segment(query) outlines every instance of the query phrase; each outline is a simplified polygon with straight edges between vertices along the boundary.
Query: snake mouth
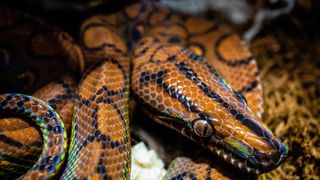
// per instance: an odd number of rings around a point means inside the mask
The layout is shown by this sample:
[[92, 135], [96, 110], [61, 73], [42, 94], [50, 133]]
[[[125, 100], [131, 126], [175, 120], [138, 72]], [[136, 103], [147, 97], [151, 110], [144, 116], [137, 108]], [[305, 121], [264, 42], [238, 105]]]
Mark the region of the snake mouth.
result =
[[258, 174], [266, 173], [274, 169], [278, 166], [285, 161], [288, 155], [288, 151], [285, 145], [278, 140], [274, 140], [274, 144], [275, 144], [278, 151], [265, 154], [262, 153], [255, 149], [254, 148], [253, 154], [249, 156], [244, 153], [233, 148], [223, 141], [224, 140], [217, 139], [213, 136], [209, 137], [206, 139], [200, 138], [196, 135], [188, 128], [182, 128], [181, 132], [185, 136], [199, 144], [205, 148], [209, 150], [221, 158], [228, 163], [232, 165], [236, 168], [247, 173], [259, 175]]
[[187, 128], [183, 128], [181, 132], [185, 136], [204, 147], [218, 156], [226, 162], [230, 164], [236, 168], [244, 172], [252, 174], [260, 174], [263, 172], [257, 166], [253, 166], [248, 159], [245, 158], [240, 155], [232, 152], [231, 148], [228, 148], [225, 143], [221, 140], [217, 140], [212, 136], [206, 139], [199, 138], [198, 136], [194, 135], [194, 134], [191, 130]]
[[243, 153], [236, 150], [229, 146], [221, 140], [216, 139], [212, 136], [207, 139], [200, 138], [194, 134], [191, 130], [187, 128], [183, 128], [182, 133], [185, 137], [186, 136], [212, 152], [228, 163], [232, 165], [236, 168], [244, 172], [257, 175], [271, 171], [285, 161], [288, 155], [288, 152], [285, 145], [281, 143], [281, 147], [278, 152], [269, 155], [264, 157], [256, 150], [254, 150], [254, 154], [252, 156], [248, 156]]
[[254, 149], [253, 157], [249, 158], [250, 163], [251, 163], [258, 166], [262, 171], [262, 172], [266, 172], [270, 171], [278, 166], [287, 159], [288, 155], [288, 150], [285, 144], [280, 141], [280, 139], [275, 139], [271, 141], [272, 143], [275, 147], [275, 151], [268, 153], [263, 153], [256, 149]]
[[157, 122], [170, 128], [185, 136], [195, 142], [199, 144], [206, 149], [212, 152], [218, 156], [222, 159], [236, 168], [244, 172], [257, 175], [271, 171], [285, 161], [288, 155], [288, 151], [286, 147], [280, 140], [277, 139], [271, 140], [275, 147], [275, 151], [268, 153], [263, 153], [258, 150], [253, 148], [253, 152], [250, 156], [230, 146], [222, 139], [218, 139], [213, 135], [206, 138], [199, 137], [190, 127], [185, 121], [174, 118], [164, 113], [156, 111], [157, 113], [154, 112], [155, 109], [147, 109], [149, 110], [143, 108], [143, 110], [146, 114]]
[[217, 139], [213, 136], [206, 138], [202, 138], [198, 136], [188, 127], [181, 122], [180, 123], [167, 118], [164, 122], [164, 116], [157, 116], [156, 121], [177, 131], [188, 138], [204, 147], [218, 156], [222, 159], [236, 168], [244, 172], [252, 174], [256, 174], [256, 175], [268, 172], [272, 170], [278, 166], [284, 161], [285, 161], [288, 155], [288, 152], [285, 145], [276, 140], [275, 143], [277, 147], [277, 151], [275, 152], [264, 154], [254, 148], [253, 155], [249, 156], [233, 148], [227, 144], [222, 140]]
[[[251, 165], [248, 160], [240, 158], [233, 153], [229, 151], [224, 147], [224, 143], [220, 140], [216, 141], [214, 144], [208, 145], [208, 141], [210, 141], [214, 137], [209, 137], [204, 139], [194, 134], [194, 132], [184, 124], [181, 122], [177, 122], [177, 120], [169, 117], [162, 113], [158, 113], [157, 115], [153, 117], [155, 121], [168, 127], [180, 133], [195, 142], [199, 144], [205, 148], [219, 156], [221, 158], [228, 163], [241, 170], [252, 174], [259, 174], [262, 172], [254, 166]], [[150, 111], [144, 110], [147, 114], [151, 115]]]

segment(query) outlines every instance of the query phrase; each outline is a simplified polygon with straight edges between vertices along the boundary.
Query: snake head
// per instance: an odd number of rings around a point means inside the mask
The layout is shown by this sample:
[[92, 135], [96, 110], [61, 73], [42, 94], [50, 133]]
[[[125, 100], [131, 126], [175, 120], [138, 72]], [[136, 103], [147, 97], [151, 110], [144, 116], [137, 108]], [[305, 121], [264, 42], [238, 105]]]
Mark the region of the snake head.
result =
[[134, 67], [132, 83], [133, 90], [143, 102], [149, 106], [148, 109], [152, 114], [152, 118], [165, 125], [175, 130], [198, 143], [204, 147], [215, 153], [236, 167], [247, 172], [259, 174], [272, 170], [285, 160], [288, 154], [288, 151], [284, 143], [264, 124], [262, 120], [251, 111], [244, 98], [233, 90], [216, 72], [212, 67], [210, 67], [202, 57], [198, 56], [179, 46], [173, 45], [152, 47], [149, 43], [147, 50], [144, 49], [145, 56], [139, 56], [142, 50], [137, 48], [134, 63]]

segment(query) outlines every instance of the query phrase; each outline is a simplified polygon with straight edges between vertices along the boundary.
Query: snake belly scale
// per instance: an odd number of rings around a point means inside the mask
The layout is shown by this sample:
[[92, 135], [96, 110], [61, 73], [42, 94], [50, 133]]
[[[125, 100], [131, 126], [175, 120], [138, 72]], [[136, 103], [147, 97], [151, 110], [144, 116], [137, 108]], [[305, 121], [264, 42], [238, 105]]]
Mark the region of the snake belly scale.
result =
[[[225, 25], [195, 17], [185, 16], [162, 7], [152, 2], [144, 1], [137, 4], [132, 5], [117, 13], [106, 15], [96, 15], [87, 19], [81, 26], [80, 47], [65, 33], [43, 24], [28, 27], [29, 23], [38, 24], [38, 20], [17, 14], [11, 18], [11, 12], [5, 11], [0, 19], [0, 51], [6, 65], [22, 66], [15, 72], [23, 73], [31, 86], [30, 91], [37, 89], [65, 72], [83, 72], [84, 66], [88, 67], [76, 89], [74, 79], [69, 75], [60, 76], [62, 80], [53, 82], [34, 93], [34, 96], [43, 98], [43, 102], [31, 96], [19, 94], [4, 94], [0, 96], [0, 111], [5, 115], [18, 114], [17, 118], [0, 120], [2, 125], [0, 135], [1, 164], [13, 169], [18, 166], [7, 157], [19, 159], [29, 157], [32, 148], [41, 154], [38, 160], [22, 178], [45, 178], [60, 175], [62, 179], [84, 178], [101, 179], [130, 179], [131, 149], [129, 126], [129, 89], [138, 98], [145, 110], [156, 121], [198, 143], [204, 148], [246, 173], [260, 174], [272, 170], [285, 160], [289, 152], [281, 140], [261, 121], [262, 105], [262, 92], [256, 63], [250, 52], [241, 42], [240, 38]], [[179, 157], [170, 164], [166, 179], [183, 179], [228, 178], [229, 174], [220, 171], [223, 167], [216, 168], [210, 165], [210, 159], [204, 162], [197, 162], [185, 157]], [[21, 123], [20, 117], [33, 120], [40, 128], [42, 138], [34, 138], [34, 142], [43, 141], [42, 150], [32, 142], [27, 147], [25, 138], [8, 133], [25, 130], [27, 136], [38, 130]], [[47, 74], [38, 65], [28, 64], [29, 61], [35, 62], [42, 58], [41, 63], [55, 62], [54, 66], [58, 67], [59, 71], [53, 72], [48, 80], [37, 77]], [[9, 42], [8, 33], [11, 37], [18, 34], [26, 45], [17, 46]], [[66, 152], [67, 144], [66, 133], [71, 128], [68, 153]], [[65, 169], [59, 168], [65, 159]], [[29, 33], [23, 34], [21, 29], [27, 29]], [[19, 58], [28, 57], [20, 63]], [[12, 148], [20, 142], [21, 146]], [[19, 158], [14, 154], [20, 152]], [[67, 123], [67, 131], [63, 126]], [[24, 46], [30, 49], [25, 51]], [[17, 31], [6, 31], [12, 29]]]

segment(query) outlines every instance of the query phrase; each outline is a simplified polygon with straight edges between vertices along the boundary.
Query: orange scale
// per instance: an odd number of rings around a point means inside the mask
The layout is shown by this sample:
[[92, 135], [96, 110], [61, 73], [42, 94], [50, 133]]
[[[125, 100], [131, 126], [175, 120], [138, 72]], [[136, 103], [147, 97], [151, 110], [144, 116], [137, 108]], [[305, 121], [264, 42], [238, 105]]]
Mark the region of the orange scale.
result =
[[[225, 112], [227, 111], [223, 110], [222, 111], [218, 111], [214, 113], [217, 117], [219, 119], [226, 121], [230, 121], [234, 118], [228, 119], [227, 120], [228, 115], [229, 114]], [[219, 106], [218, 108], [220, 108]]]
[[246, 97], [248, 104], [248, 105], [253, 112], [258, 115], [262, 113], [263, 112], [262, 103], [262, 97], [259, 95], [262, 94], [262, 90], [258, 88], [255, 88], [254, 90], [249, 93], [244, 93], [245, 98]]
[[[0, 148], [1, 152], [5, 152], [9, 154], [13, 154], [11, 153], [14, 152], [14, 148], [10, 146], [7, 146], [9, 145], [1, 142], [0, 143]], [[20, 148], [19, 150], [21, 150]]]
[[187, 19], [184, 23], [185, 23], [185, 27], [188, 29], [189, 33], [193, 34], [196, 33], [201, 33], [211, 28], [213, 24], [212, 21], [205, 20], [205, 19], [191, 17]]
[[231, 35], [233, 36], [230, 36], [222, 42], [218, 48], [219, 51], [226, 60], [230, 60], [245, 59], [249, 57], [251, 57], [251, 53], [247, 50], [249, 49], [244, 48], [243, 44], [240, 43], [240, 37], [236, 35]]
[[[24, 146], [17, 148], [18, 147], [13, 147], [7, 148], [9, 147], [2, 147], [4, 146], [8, 146], [8, 144], [4, 144], [0, 143], [0, 149], [2, 153], [10, 156], [17, 157], [29, 156], [32, 157], [38, 157], [41, 153], [42, 148], [38, 148], [35, 150], [33, 150], [32, 147], [28, 146]], [[5, 148], [7, 149], [4, 149]]]
[[204, 52], [204, 50], [200, 47], [194, 44], [193, 44], [189, 46], [188, 45], [188, 49], [189, 49], [196, 54], [200, 56], [203, 56]]
[[146, 94], [143, 96], [143, 92], [140, 96], [141, 98], [142, 96], [145, 101], [150, 101], [150, 97], [151, 99], [150, 95]]
[[114, 26], [116, 26], [119, 22], [119, 18], [118, 14], [112, 14], [105, 16], [101, 16], [101, 21], [107, 22], [113, 25]]
[[68, 100], [64, 103], [59, 105], [56, 109], [57, 112], [61, 117], [63, 121], [66, 126], [71, 125], [71, 123], [73, 116], [74, 108], [75, 104], [72, 100]]
[[53, 139], [55, 136], [55, 134], [51, 131], [49, 131], [49, 136], [48, 134], [49, 139]]
[[221, 139], [228, 137], [231, 135], [230, 132], [226, 131], [225, 129], [221, 127], [223, 124], [223, 122], [219, 121], [219, 123], [214, 123], [214, 126], [215, 132], [218, 138]]
[[101, 47], [104, 43], [108, 42], [109, 43], [113, 43], [117, 45], [115, 46], [125, 52], [126, 50], [126, 46], [123, 42], [123, 39], [116, 33], [109, 28], [102, 25], [101, 26], [91, 27], [87, 29], [86, 30], [83, 34], [83, 40], [85, 45], [90, 48], [94, 48]]
[[[158, 95], [163, 94], [163, 89], [160, 87], [156, 86], [155, 89], [155, 91]], [[153, 90], [153, 92], [154, 92], [154, 91]]]
[[78, 126], [78, 131], [77, 133], [79, 137], [79, 143], [83, 143], [86, 139], [86, 137], [87, 137], [94, 133], [95, 131], [93, 127], [82, 128], [80, 127], [84, 127], [88, 125], [84, 123], [80, 123], [82, 124], [79, 123], [77, 123], [79, 124]]
[[187, 38], [188, 35], [184, 28], [183, 28], [180, 26], [174, 24], [170, 24], [170, 26], [164, 26], [160, 28], [153, 30], [155, 29], [150, 30], [153, 32], [161, 32], [159, 33], [165, 32], [171, 35], [170, 36], [170, 37], [175, 36], [175, 35], [180, 37], [183, 38]]
[[189, 113], [186, 109], [184, 105], [181, 103], [179, 103], [178, 106], [178, 112], [180, 112], [180, 111], [184, 114], [185, 113]]
[[[234, 116], [230, 113], [225, 111], [224, 113], [226, 114], [228, 120], [229, 119], [234, 119]], [[237, 122], [241, 123], [238, 121], [237, 121]]]
[[[123, 164], [119, 163], [116, 165], [116, 169], [119, 170], [121, 170], [122, 166], [122, 165]], [[120, 158], [118, 158], [117, 162], [120, 162], [122, 159]]]
[[146, 93], [145, 95], [142, 88], [139, 92], [139, 90], [135, 92], [140, 96], [138, 97], [142, 97], [146, 95]]
[[165, 46], [162, 50], [166, 52], [168, 54], [175, 55], [180, 53], [182, 48], [180, 45], [167, 45], [169, 46]]
[[[38, 115], [38, 117], [44, 117], [46, 114], [46, 110], [48, 109], [44, 108], [42, 109], [39, 109], [37, 113]], [[39, 107], [41, 108], [41, 106]]]
[[247, 72], [256, 72], [257, 70], [256, 65], [256, 61], [255, 63], [249, 64], [247, 68], [248, 68], [249, 71]]
[[160, 102], [161, 102], [165, 99], [164, 98], [162, 94], [158, 94], [157, 96], [157, 100]]
[[237, 108], [238, 112], [244, 114], [248, 114], [244, 112], [246, 112], [246, 109], [238, 106], [234, 106]]
[[165, 12], [161, 13], [152, 13], [149, 19], [149, 23], [153, 26], [158, 24], [162, 22], [164, 20], [165, 20], [167, 13], [170, 13], [168, 12]]
[[53, 82], [51, 83], [50, 83], [44, 87], [36, 91], [33, 95], [33, 96], [38, 97], [38, 98], [46, 101], [47, 100], [51, 98], [56, 96], [56, 95], [60, 93], [64, 93], [65, 91], [65, 90], [59, 83]]
[[152, 99], [153, 100], [150, 100], [149, 104], [153, 107], [155, 107], [157, 104], [156, 100]]
[[30, 126], [27, 122], [22, 119], [18, 118], [0, 118], [0, 132], [7, 131], [12, 131], [21, 129], [26, 128]]
[[102, 149], [102, 144], [100, 143], [96, 140], [95, 139], [92, 143], [88, 143], [81, 151], [77, 157], [78, 157], [78, 162], [77, 160], [74, 168], [77, 169], [81, 169], [81, 171], [78, 171], [78, 176], [82, 178], [88, 177], [94, 174], [95, 172], [95, 170], [99, 162], [100, 157]]
[[176, 78], [171, 78], [170, 76], [166, 76], [164, 80], [165, 81], [165, 85], [168, 87], [172, 87], [176, 89], [176, 88], [177, 84], [176, 86], [177, 82]]
[[255, 135], [247, 135], [243, 141], [245, 143], [249, 144], [254, 147], [261, 152], [264, 153], [272, 152], [272, 153], [276, 150], [270, 145], [272, 144], [270, 144], [262, 138]]
[[53, 156], [53, 157], [59, 154], [56, 154], [63, 148], [60, 146], [53, 146], [49, 148], [48, 152], [49, 153], [45, 155], [49, 156]]
[[56, 145], [62, 144], [60, 143], [62, 142], [64, 138], [62, 134], [58, 134], [53, 140], [53, 143]]
[[170, 55], [168, 55], [164, 53], [162, 52], [164, 51], [159, 50], [158, 52], [157, 50], [153, 57], [153, 61], [158, 62], [163, 62], [167, 61], [167, 60], [169, 56]]
[[[125, 178], [125, 175], [130, 173], [126, 172], [128, 173], [125, 172], [126, 167], [129, 165], [130, 161], [130, 160], [126, 159], [128, 158], [127, 155], [130, 152], [125, 152], [123, 153], [121, 152], [117, 149], [107, 149], [104, 151], [105, 155], [104, 162], [106, 165], [106, 169], [109, 176], [113, 179]], [[118, 163], [120, 163], [121, 164], [117, 166]], [[128, 171], [130, 172], [130, 168]]]
[[192, 83], [188, 80], [185, 80], [181, 81], [182, 86], [181, 84], [180, 86], [181, 88], [184, 87], [188, 87], [192, 86]]
[[234, 137], [237, 137], [235, 138], [241, 141], [244, 140], [247, 134], [242, 130], [240, 128], [236, 128], [233, 134]]
[[191, 87], [189, 88], [191, 88], [191, 92], [195, 92], [199, 89], [197, 87], [193, 86]]
[[225, 119], [224, 120], [223, 125], [225, 130], [229, 133], [231, 133], [229, 134], [233, 133], [234, 129], [234, 125], [233, 121], [232, 121]]
[[[176, 176], [176, 174], [180, 174], [185, 173], [187, 174], [184, 178], [184, 179], [188, 179], [188, 175], [189, 174], [197, 174], [196, 178], [202, 180], [206, 179], [209, 176], [214, 179], [228, 179], [223, 173], [214, 168], [210, 167], [210, 162], [206, 160], [201, 159], [199, 160], [195, 160], [184, 157], [179, 157], [174, 160], [174, 161], [170, 166], [167, 178], [169, 179], [173, 177], [170, 176]], [[174, 169], [176, 171], [171, 171]]]
[[90, 82], [90, 79], [85, 79], [82, 84], [80, 88], [79, 93], [83, 98], [90, 99], [90, 97], [92, 97], [95, 93], [96, 92], [92, 90], [94, 89], [90, 84], [93, 82]]
[[175, 100], [174, 101], [173, 99], [172, 104], [170, 108], [171, 109], [175, 110], [174, 111], [174, 112], [178, 110], [182, 110], [180, 102], [179, 102]]
[[140, 9], [140, 5], [139, 4], [135, 4], [135, 5], [130, 6], [124, 9], [124, 12], [131, 18], [133, 18], [139, 15], [141, 15]]
[[[123, 125], [122, 121], [118, 114], [116, 109], [114, 109], [111, 105], [107, 104], [102, 104], [104, 105], [99, 105], [100, 114], [99, 112], [97, 117], [99, 124], [98, 122], [98, 127], [102, 134], [104, 134], [110, 137], [111, 140], [114, 141], [122, 139], [125, 133], [123, 129], [124, 128]], [[115, 133], [112, 132], [117, 132]]]
[[33, 105], [29, 102], [31, 101], [26, 102], [24, 103], [24, 107], [28, 109], [29, 108]]
[[145, 66], [150, 67], [151, 72], [153, 73], [157, 72], [161, 70], [167, 69], [170, 65], [170, 63], [166, 62], [161, 62], [163, 63], [155, 64], [148, 64]]
[[199, 36], [200, 35], [191, 36], [189, 40], [189, 43], [200, 44], [201, 44], [204, 49], [205, 53], [205, 58], [210, 61], [216, 58], [214, 52], [212, 48], [213, 46], [216, 42], [218, 37], [216, 32], [208, 32], [210, 33], [203, 34]]
[[205, 67], [201, 68], [200, 68], [195, 71], [196, 72], [200, 72], [198, 73], [202, 75], [200, 76], [202, 79], [206, 79], [204, 77], [208, 75], [208, 71], [209, 70], [205, 69]]
[[[153, 49], [149, 48], [152, 50], [147, 51], [148, 52], [144, 55], [134, 59], [134, 66], [140, 67], [141, 66], [147, 63], [151, 60], [152, 60], [151, 57], [151, 55], [155, 53], [155, 51], [153, 51]], [[143, 67], [144, 70], [152, 70], [152, 68], [147, 66]]]
[[26, 175], [28, 176], [24, 176], [24, 178], [29, 179], [38, 179], [39, 177], [39, 172], [38, 171], [36, 172], [31, 172]]
[[172, 78], [174, 78], [178, 76], [178, 73], [175, 71], [169, 73]]
[[171, 98], [168, 98], [164, 99], [164, 104], [169, 107], [171, 107], [173, 105], [172, 102]]
[[155, 99], [156, 95], [157, 95], [156, 92], [151, 92], [150, 95], [151, 98], [154, 99]]
[[34, 142], [42, 140], [41, 139], [40, 134], [38, 132], [34, 127], [27, 127], [29, 128], [20, 129], [13, 131], [8, 131], [2, 132], [2, 134], [8, 137], [9, 137], [14, 140], [22, 143], [26, 145], [32, 145]]
[[158, 104], [157, 107], [157, 109], [163, 112], [165, 111], [165, 106], [162, 104]]
[[[23, 146], [22, 147], [18, 147], [8, 146], [8, 144], [0, 142], [0, 149], [3, 154], [5, 154], [14, 156], [18, 157], [31, 155], [32, 156], [38, 156], [41, 152], [41, 148], [31, 146], [30, 144], [23, 144]], [[23, 140], [22, 143], [24, 143]], [[21, 142], [20, 140], [19, 142]]]
[[102, 177], [100, 173], [95, 173], [91, 175], [90, 178], [92, 180], [103, 180], [103, 175]]
[[[144, 55], [146, 55], [150, 49], [147, 45], [146, 47], [146, 44], [140, 46], [138, 45], [134, 48], [133, 53], [135, 56], [140, 56], [140, 52], [144, 49], [147, 48], [147, 50]], [[145, 56], [141, 56], [140, 58], [145, 58]], [[138, 58], [136, 58], [135, 60], [136, 62]]]
[[[239, 105], [240, 107], [239, 100], [237, 101], [232, 101], [234, 100], [229, 97], [225, 97], [225, 98], [222, 99], [232, 107], [230, 108], [237, 108]], [[222, 94], [221, 96], [223, 96]]]

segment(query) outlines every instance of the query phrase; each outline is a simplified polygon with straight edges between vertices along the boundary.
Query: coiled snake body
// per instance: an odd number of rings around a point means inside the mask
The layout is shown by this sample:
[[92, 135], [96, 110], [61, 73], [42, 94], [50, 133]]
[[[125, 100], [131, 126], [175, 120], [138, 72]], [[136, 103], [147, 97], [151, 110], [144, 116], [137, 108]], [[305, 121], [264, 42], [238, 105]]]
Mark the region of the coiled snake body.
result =
[[[95, 178], [128, 179], [130, 175], [130, 139], [128, 113], [129, 83], [130, 78], [132, 91], [143, 103], [152, 118], [202, 145], [205, 148], [221, 157], [234, 166], [246, 172], [258, 174], [269, 171], [278, 166], [287, 156], [286, 146], [268, 128], [261, 120], [262, 104], [261, 89], [255, 60], [240, 40], [228, 27], [202, 19], [178, 14], [148, 1], [133, 5], [118, 13], [109, 15], [97, 15], [86, 20], [81, 27], [80, 49], [68, 35], [28, 16], [13, 13], [4, 10], [0, 12], [0, 44], [4, 65], [18, 65], [23, 68], [14, 71], [21, 74], [17, 80], [25, 82], [31, 90], [35, 90], [64, 72], [83, 72], [85, 58], [87, 67], [93, 65], [82, 78], [78, 88], [75, 88], [75, 81], [70, 75], [66, 74], [33, 94], [44, 101], [29, 96], [18, 94], [0, 94], [0, 111], [6, 116], [14, 114], [15, 118], [3, 118], [0, 122], [2, 126], [0, 135], [1, 163], [4, 172], [10, 172], [14, 169], [27, 169], [18, 162], [28, 163], [32, 167], [22, 178], [40, 178], [53, 177], [60, 171], [62, 178]], [[211, 177], [216, 178], [226, 176], [205, 163], [198, 163], [186, 158], [177, 158], [170, 166], [166, 179], [170, 179]], [[37, 131], [18, 118], [23, 116], [39, 125], [43, 138], [43, 147], [36, 142], [41, 141], [41, 137], [28, 138]], [[72, 129], [67, 159], [66, 157], [66, 133], [72, 121]], [[40, 158], [32, 165], [37, 156], [30, 159], [30, 155], [41, 154]], [[23, 42], [19, 44], [12, 43], [12, 37], [21, 37], [15, 41]], [[63, 171], [60, 167], [64, 159], [68, 160]], [[132, 75], [130, 71], [130, 63], [132, 63]], [[24, 136], [20, 136], [19, 132], [24, 132]]]

